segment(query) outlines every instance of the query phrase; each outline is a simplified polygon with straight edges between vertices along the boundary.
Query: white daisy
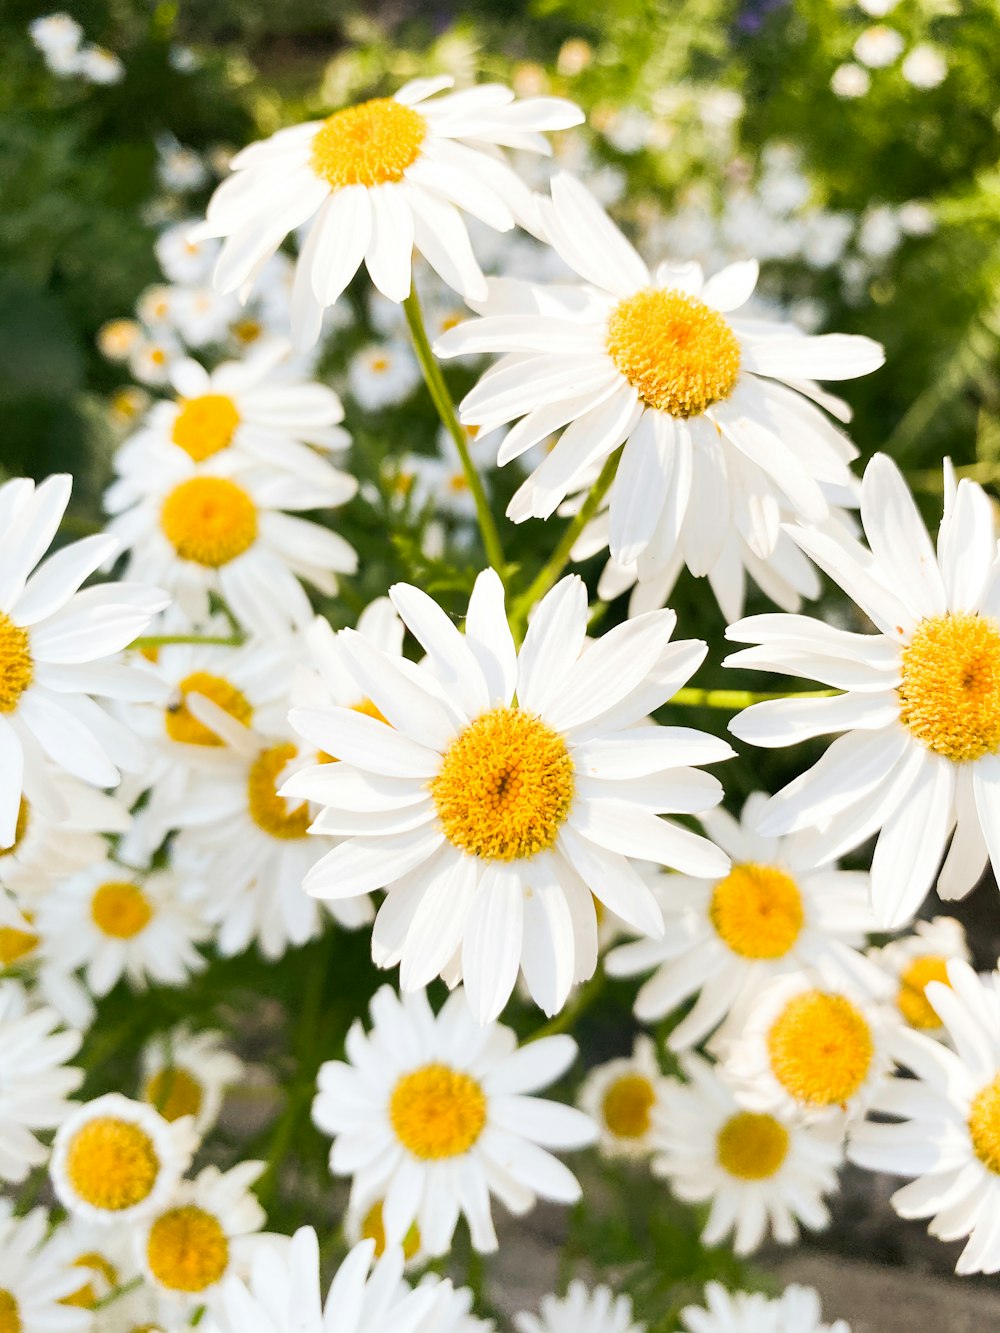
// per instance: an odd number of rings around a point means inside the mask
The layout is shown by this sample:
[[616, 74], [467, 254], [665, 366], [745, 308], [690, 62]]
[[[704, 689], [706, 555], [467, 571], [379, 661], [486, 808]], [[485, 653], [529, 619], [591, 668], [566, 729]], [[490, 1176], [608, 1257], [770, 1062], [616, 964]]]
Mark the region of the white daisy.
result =
[[199, 1140], [190, 1116], [170, 1123], [149, 1106], [112, 1092], [83, 1104], [59, 1126], [53, 1145], [50, 1170], [55, 1193], [67, 1211], [104, 1226], [120, 1222], [135, 1222], [157, 1210], [171, 1198], [188, 1167]]
[[550, 1293], [541, 1299], [539, 1316], [525, 1311], [514, 1316], [514, 1326], [518, 1333], [644, 1333], [645, 1324], [633, 1320], [632, 1303], [627, 1295], [615, 1296], [609, 1288], [602, 1285], [589, 1290], [579, 1279], [570, 1283], [564, 1298]]
[[[460, 1288], [447, 1292], [440, 1292], [433, 1333], [496, 1333], [496, 1326], [493, 1320], [480, 1319], [472, 1313], [473, 1293], [469, 1288]], [[433, 1275], [427, 1275], [421, 1281], [418, 1290], [426, 1285], [439, 1283], [439, 1279]]]
[[797, 838], [763, 838], [752, 828], [766, 797], [756, 792], [747, 799], [739, 822], [721, 808], [702, 816], [703, 825], [734, 862], [724, 878], [660, 877], [656, 888], [667, 928], [662, 938], [623, 944], [610, 952], [605, 961], [609, 975], [623, 978], [656, 969], [638, 992], [634, 1012], [642, 1022], [657, 1022], [686, 1001], [697, 996], [695, 1006], [670, 1033], [669, 1044], [675, 1051], [698, 1044], [722, 1022], [736, 1005], [745, 1005], [772, 977], [812, 967], [831, 982], [841, 978], [870, 990], [882, 987], [880, 972], [859, 952], [866, 931], [876, 928], [868, 903], [868, 878], [864, 873], [838, 870], [835, 864], [817, 863], [807, 848], [800, 852]]
[[947, 966], [948, 986], [934, 980], [927, 985], [926, 996], [943, 1023], [953, 1048], [916, 1031], [907, 1031], [899, 1044], [899, 1059], [916, 1077], [888, 1080], [873, 1103], [872, 1110], [901, 1119], [901, 1123], [865, 1123], [853, 1127], [848, 1156], [862, 1167], [915, 1178], [893, 1196], [893, 1205], [902, 1218], [931, 1218], [929, 1233], [945, 1242], [970, 1237], [955, 1267], [958, 1274], [1000, 1272], [1000, 972], [981, 979], [966, 962], [952, 959]]
[[843, 1159], [843, 1135], [837, 1127], [804, 1125], [791, 1118], [741, 1109], [730, 1089], [707, 1061], [691, 1052], [680, 1060], [687, 1083], [671, 1080], [653, 1112], [653, 1173], [669, 1181], [673, 1195], [687, 1203], [712, 1203], [701, 1238], [705, 1245], [718, 1245], [731, 1234], [737, 1255], [756, 1251], [770, 1232], [778, 1243], [791, 1244], [799, 1237], [799, 1223], [815, 1231], [825, 1228], [830, 1220], [824, 1197], [837, 1189], [837, 1173]]
[[778, 1333], [852, 1333], [846, 1321], [839, 1319], [830, 1324], [822, 1322], [821, 1301], [815, 1289], [798, 1284], [793, 1284], [786, 1288], [774, 1304], [778, 1312]]
[[76, 777], [97, 787], [114, 787], [120, 780], [119, 768], [140, 769], [144, 756], [133, 735], [90, 697], [143, 697], [142, 670], [109, 659], [145, 630], [155, 613], [168, 603], [160, 590], [127, 583], [108, 583], [78, 591], [85, 579], [118, 551], [118, 543], [110, 533], [92, 536], [64, 547], [39, 564], [57, 530], [69, 500], [72, 478], [54, 475], [39, 485], [20, 477], [0, 487], [0, 848], [14, 845], [22, 795], [57, 818], [68, 812], [51, 783], [43, 756]]
[[0, 1198], [0, 1326], [15, 1333], [82, 1333], [90, 1327], [91, 1316], [88, 1310], [66, 1303], [79, 1285], [79, 1272], [61, 1257], [56, 1242], [47, 1238], [49, 1220], [44, 1210], [39, 1208], [20, 1218], [14, 1216], [12, 1203]]
[[730, 757], [728, 745], [692, 729], [636, 726], [675, 691], [703, 658], [705, 645], [696, 641], [669, 644], [676, 617], [664, 610], [624, 623], [585, 647], [588, 593], [577, 576], [565, 577], [540, 603], [518, 653], [505, 616], [501, 579], [490, 569], [478, 577], [469, 605], [465, 636], [426, 593], [403, 583], [389, 590], [394, 606], [428, 656], [421, 676], [347, 630], [341, 636], [359, 686], [373, 700], [385, 722], [341, 708], [292, 710], [291, 722], [315, 747], [344, 761], [300, 773], [283, 790], [325, 805], [315, 829], [344, 837], [305, 880], [309, 893], [331, 900], [388, 888], [373, 934], [373, 956], [381, 967], [401, 963], [401, 986], [415, 990], [446, 969], [461, 970], [475, 1014], [484, 1023], [497, 1016], [509, 998], [520, 966], [535, 1002], [549, 1014], [561, 1008], [573, 983], [592, 975], [598, 954], [593, 894], [638, 932], [659, 936], [663, 928], [661, 908], [627, 857], [655, 860], [699, 874], [725, 874], [729, 858], [706, 840], [658, 816], [661, 812], [700, 813], [722, 798], [718, 780], [689, 766]]
[[147, 1044], [142, 1053], [141, 1099], [154, 1106], [163, 1118], [172, 1122], [186, 1115], [193, 1115], [195, 1130], [203, 1137], [217, 1121], [226, 1090], [241, 1079], [245, 1068], [241, 1059], [223, 1046], [223, 1034], [212, 1031], [191, 1032], [185, 1025], [159, 1035]]
[[990, 855], [1000, 871], [1000, 560], [991, 503], [980, 487], [965, 479], [956, 488], [947, 469], [945, 509], [935, 554], [917, 508], [895, 463], [878, 454], [865, 469], [861, 514], [870, 550], [805, 529], [794, 531], [796, 541], [856, 602], [880, 633], [856, 634], [808, 617], [780, 615], [754, 616], [729, 627], [726, 637], [759, 645], [730, 655], [726, 663], [816, 679], [843, 692], [831, 698], [778, 700], [754, 705], [734, 718], [730, 729], [744, 741], [778, 747], [832, 732], [844, 732], [817, 763], [770, 799], [757, 824], [766, 836], [811, 829], [814, 854], [828, 860], [880, 830], [871, 863], [872, 904], [884, 926], [902, 925], [914, 914], [934, 880], [950, 837], [951, 845], [937, 884], [941, 898], [960, 898], [976, 884]]
[[156, 258], [169, 282], [184, 285], [196, 285], [208, 280], [219, 250], [218, 243], [210, 240], [198, 241], [191, 239], [189, 234], [197, 219], [192, 218], [165, 228], [158, 237], [154, 246]]
[[[344, 1217], [343, 1225], [346, 1239], [352, 1246], [363, 1240], [374, 1241], [374, 1258], [381, 1258], [388, 1247], [384, 1224], [384, 1189], [376, 1197], [366, 1198], [357, 1191], [352, 1191]], [[425, 1266], [430, 1258], [423, 1247], [418, 1226], [414, 1221], [400, 1244], [407, 1268]]]
[[467, 296], [485, 295], [485, 282], [471, 248], [460, 209], [500, 230], [537, 223], [535, 198], [497, 150], [501, 145], [547, 154], [550, 149], [542, 133], [581, 123], [583, 115], [574, 104], [548, 96], [515, 101], [512, 91], [493, 83], [434, 98], [454, 81], [441, 76], [412, 80], [390, 98], [378, 98], [334, 113], [325, 120], [291, 127], [243, 150], [232, 159], [233, 175], [216, 190], [196, 237], [227, 237], [215, 270], [215, 283], [223, 292], [247, 288], [289, 232], [312, 220], [298, 263], [292, 311], [298, 341], [308, 345], [319, 336], [323, 308], [335, 303], [363, 261], [375, 286], [392, 301], [405, 300], [411, 288], [411, 257], [414, 246], [448, 284]]
[[823, 485], [849, 491], [854, 447], [808, 399], [839, 410], [811, 379], [848, 379], [875, 369], [883, 362], [882, 347], [864, 338], [835, 335], [809, 338], [790, 326], [728, 317], [749, 299], [758, 275], [756, 262], [733, 264], [705, 282], [699, 265], [660, 265], [653, 274], [583, 186], [563, 173], [552, 183], [552, 201], [541, 201], [546, 236], [585, 285], [541, 287], [509, 280], [492, 282], [483, 318], [459, 326], [438, 339], [434, 349], [443, 356], [475, 350], [506, 353], [461, 404], [462, 421], [490, 429], [521, 418], [502, 444], [498, 461], [506, 464], [555, 430], [564, 430], [557, 445], [517, 492], [507, 512], [514, 521], [549, 516], [580, 486], [588, 470], [625, 444], [611, 494], [608, 537], [612, 557], [623, 566], [637, 564], [640, 580], [654, 578], [681, 548], [691, 573], [705, 574], [717, 564], [733, 526], [756, 555], [766, 562], [778, 543], [782, 505], [809, 523], [822, 523], [831, 513]]
[[[53, 1253], [76, 1273], [77, 1285], [70, 1295], [64, 1298], [64, 1303], [91, 1312], [112, 1293], [141, 1276], [134, 1255], [134, 1238], [128, 1226], [109, 1226], [96, 1229], [88, 1218], [70, 1216], [53, 1232], [51, 1245]], [[106, 1333], [102, 1321], [100, 1333]]]
[[367, 411], [376, 411], [402, 403], [409, 397], [420, 380], [420, 371], [411, 348], [403, 340], [389, 340], [362, 347], [353, 355], [348, 366], [347, 385], [349, 391], [360, 407]]
[[796, 1285], [789, 1286], [779, 1298], [772, 1300], [760, 1293], [728, 1292], [718, 1282], [709, 1282], [704, 1289], [705, 1307], [688, 1306], [680, 1312], [684, 1329], [689, 1333], [852, 1333], [845, 1320], [837, 1320], [832, 1324], [822, 1323], [819, 1297], [814, 1289]]
[[99, 352], [107, 359], [115, 362], [127, 360], [139, 344], [142, 334], [141, 326], [133, 319], [119, 318], [107, 322], [100, 327], [97, 334], [97, 344]]
[[925, 989], [930, 981], [949, 985], [947, 963], [956, 958], [968, 963], [971, 959], [964, 929], [954, 918], [937, 917], [930, 921], [915, 922], [913, 933], [880, 948], [871, 950], [869, 955], [892, 980], [891, 1003], [907, 1025], [933, 1036], [945, 1037], [945, 1031], [940, 1018], [926, 996]]
[[48, 1151], [35, 1134], [61, 1125], [74, 1107], [65, 1099], [80, 1086], [84, 1077], [81, 1070], [65, 1066], [78, 1050], [82, 1041], [78, 1031], [57, 1031], [60, 1016], [52, 1009], [46, 1007], [30, 1010], [24, 988], [14, 981], [0, 982], [0, 1180], [18, 1183], [26, 1178], [30, 1169], [47, 1161]]
[[641, 1158], [648, 1155], [652, 1146], [653, 1119], [656, 1109], [671, 1081], [662, 1076], [653, 1041], [645, 1035], [638, 1035], [635, 1040], [631, 1057], [614, 1059], [591, 1069], [581, 1085], [577, 1099], [579, 1107], [596, 1122], [599, 1130], [598, 1146], [603, 1156]]
[[399, 997], [385, 985], [371, 1001], [372, 1031], [367, 1036], [360, 1022], [353, 1024], [346, 1042], [347, 1063], [335, 1060], [321, 1065], [312, 1117], [320, 1129], [334, 1136], [329, 1162], [333, 1173], [352, 1176], [352, 1193], [368, 1200], [384, 1192], [383, 1223], [389, 1244], [400, 1244], [415, 1221], [427, 1254], [447, 1253], [460, 1215], [466, 1217], [473, 1246], [481, 1252], [497, 1249], [491, 1213], [491, 1194], [518, 1216], [530, 1210], [538, 1196], [560, 1203], [573, 1203], [581, 1193], [574, 1175], [545, 1148], [574, 1149], [594, 1141], [596, 1125], [578, 1110], [530, 1095], [557, 1079], [575, 1059], [577, 1046], [568, 1036], [545, 1037], [518, 1049], [513, 1030], [496, 1024], [478, 1027], [459, 990], [452, 993], [436, 1018], [423, 990]]

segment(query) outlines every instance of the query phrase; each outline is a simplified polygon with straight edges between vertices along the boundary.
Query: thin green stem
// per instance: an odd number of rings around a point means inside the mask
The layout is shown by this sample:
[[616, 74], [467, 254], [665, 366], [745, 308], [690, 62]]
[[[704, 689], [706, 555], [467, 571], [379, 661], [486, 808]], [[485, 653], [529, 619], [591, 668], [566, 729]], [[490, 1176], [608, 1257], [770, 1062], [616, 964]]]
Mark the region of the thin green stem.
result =
[[499, 534], [480, 475], [470, 455], [467, 435], [459, 421], [456, 410], [439, 365], [432, 352], [416, 287], [412, 287], [409, 296], [404, 300], [403, 306], [415, 351], [424, 379], [441, 421], [454, 441], [475, 504], [480, 532], [488, 561], [503, 579], [506, 572], [506, 563]]
[[842, 692], [832, 689], [796, 692], [757, 692], [741, 690], [683, 688], [668, 700], [667, 704], [691, 707], [702, 707], [732, 711], [741, 710], [756, 703], [775, 700], [792, 699], [826, 698], [836, 696]]
[[244, 635], [235, 632], [229, 636], [219, 635], [178, 634], [139, 636], [128, 646], [132, 650], [144, 650], [179, 644], [212, 645], [238, 647], [244, 642]]
[[[1000, 463], [988, 460], [954, 468], [956, 479], [969, 479], [984, 485], [991, 484], [1000, 484]], [[942, 468], [907, 473], [907, 478], [912, 488], [927, 493], [940, 495], [944, 488], [944, 476]]]

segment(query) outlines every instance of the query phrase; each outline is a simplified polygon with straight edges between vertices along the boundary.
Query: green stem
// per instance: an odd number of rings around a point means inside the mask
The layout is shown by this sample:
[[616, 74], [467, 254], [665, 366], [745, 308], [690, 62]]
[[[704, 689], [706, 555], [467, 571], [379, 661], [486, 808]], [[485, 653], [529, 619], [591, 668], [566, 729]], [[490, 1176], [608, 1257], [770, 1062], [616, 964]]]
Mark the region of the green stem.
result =
[[94, 1310], [102, 1310], [121, 1298], [135, 1290], [142, 1284], [144, 1278], [140, 1276], [114, 1288], [94, 1305]]
[[425, 382], [441, 421], [453, 439], [475, 504], [480, 532], [488, 561], [503, 579], [506, 571], [506, 563], [499, 534], [480, 475], [471, 457], [466, 433], [459, 421], [455, 408], [440, 367], [432, 352], [416, 288], [412, 287], [409, 296], [402, 302], [415, 351]]
[[842, 691], [831, 689], [796, 692], [757, 692], [741, 690], [683, 688], [668, 700], [667, 704], [691, 707], [703, 707], [733, 711], [740, 710], [760, 702], [787, 699], [829, 698], [839, 695]]
[[[955, 468], [954, 472], [957, 479], [967, 478], [983, 485], [1000, 484], [1000, 463], [991, 461], [982, 461], [976, 463]], [[907, 479], [912, 488], [927, 493], [941, 495], [944, 487], [944, 477], [943, 470], [939, 468], [922, 471], [907, 473]]]
[[218, 635], [178, 634], [139, 636], [129, 646], [129, 650], [142, 650], [180, 644], [213, 645], [238, 647], [244, 642], [244, 636], [238, 632], [228, 636]]

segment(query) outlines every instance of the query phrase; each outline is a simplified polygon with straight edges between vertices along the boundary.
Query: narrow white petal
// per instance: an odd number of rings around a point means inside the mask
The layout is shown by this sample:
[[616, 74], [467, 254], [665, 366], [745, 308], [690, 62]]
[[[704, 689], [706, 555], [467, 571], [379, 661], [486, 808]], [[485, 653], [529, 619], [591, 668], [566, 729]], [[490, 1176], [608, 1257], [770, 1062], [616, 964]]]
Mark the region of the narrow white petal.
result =
[[491, 1022], [499, 1015], [513, 991], [520, 963], [523, 934], [523, 893], [516, 869], [491, 863], [483, 873], [477, 894], [467, 920], [462, 949], [462, 972], [467, 1000], [474, 1015], [481, 1025]]
[[896, 464], [885, 454], [876, 454], [866, 467], [861, 490], [861, 515], [870, 548], [890, 584], [906, 602], [915, 619], [940, 615], [947, 609], [945, 591], [934, 550], [912, 496]]
[[872, 857], [871, 876], [872, 906], [881, 926], [887, 929], [897, 929], [906, 924], [918, 909], [936, 877], [949, 830], [954, 782], [954, 767], [949, 761], [929, 753], [919, 775], [910, 788], [906, 798], [887, 821], [880, 834]]
[[627, 441], [618, 466], [611, 499], [609, 544], [612, 557], [623, 565], [632, 565], [651, 539], [666, 500], [674, 463], [674, 434], [672, 418], [661, 412], [645, 411]]
[[742, 348], [742, 365], [751, 372], [783, 379], [844, 380], [871, 373], [885, 362], [884, 350], [880, 344], [869, 338], [857, 335], [829, 334], [815, 337], [802, 336], [788, 339], [777, 337], [754, 341]]
[[372, 219], [371, 234], [365, 256], [365, 261], [373, 283], [388, 299], [401, 303], [409, 294], [411, 286], [411, 263], [414, 235], [413, 215], [408, 205], [405, 190], [393, 183], [368, 190]]

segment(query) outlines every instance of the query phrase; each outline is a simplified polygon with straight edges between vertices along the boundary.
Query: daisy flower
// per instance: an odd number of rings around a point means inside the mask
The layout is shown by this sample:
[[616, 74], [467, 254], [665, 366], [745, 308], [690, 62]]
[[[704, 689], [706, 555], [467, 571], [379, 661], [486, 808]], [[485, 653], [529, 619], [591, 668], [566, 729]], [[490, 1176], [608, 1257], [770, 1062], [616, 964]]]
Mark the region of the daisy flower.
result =
[[420, 371], [411, 348], [405, 341], [394, 339], [368, 345], [358, 350], [350, 360], [347, 373], [347, 386], [351, 395], [364, 411], [376, 411], [404, 403], [420, 381]]
[[52, 1234], [52, 1251], [77, 1274], [77, 1286], [64, 1300], [64, 1304], [93, 1312], [113, 1291], [140, 1276], [134, 1256], [134, 1239], [128, 1227], [104, 1227], [97, 1232], [88, 1219], [70, 1216]]
[[686, 1203], [712, 1203], [701, 1239], [706, 1246], [718, 1245], [732, 1233], [735, 1252], [742, 1255], [756, 1251], [770, 1232], [778, 1243], [791, 1244], [798, 1238], [800, 1223], [812, 1230], [825, 1229], [830, 1219], [824, 1196], [837, 1190], [837, 1171], [843, 1160], [842, 1134], [828, 1126], [807, 1126], [785, 1117], [741, 1108], [730, 1090], [707, 1061], [691, 1052], [680, 1060], [687, 1083], [671, 1079], [654, 1112], [652, 1173], [667, 1180], [674, 1195]]
[[135, 770], [142, 766], [143, 752], [129, 731], [90, 697], [142, 697], [143, 677], [140, 669], [109, 660], [146, 629], [155, 613], [170, 599], [159, 590], [128, 583], [107, 583], [78, 592], [85, 579], [118, 551], [118, 543], [111, 534], [98, 534], [66, 546], [38, 564], [55, 535], [70, 497], [71, 477], [57, 474], [38, 485], [22, 477], [0, 485], [0, 834], [0, 849], [14, 845], [23, 794], [57, 819], [67, 813], [50, 782], [44, 755], [59, 768], [96, 787], [113, 787], [120, 781], [120, 768]]
[[[373, 1199], [366, 1198], [355, 1191], [351, 1196], [344, 1218], [344, 1232], [349, 1244], [354, 1245], [363, 1240], [374, 1241], [374, 1258], [381, 1258], [387, 1247], [384, 1220], [384, 1198], [380, 1196]], [[425, 1265], [430, 1257], [423, 1249], [418, 1226], [414, 1222], [408, 1230], [401, 1243], [405, 1264], [409, 1267]]]
[[601, 1285], [589, 1290], [579, 1279], [570, 1283], [564, 1298], [550, 1293], [541, 1299], [539, 1316], [525, 1311], [514, 1316], [514, 1326], [518, 1333], [644, 1333], [645, 1324], [634, 1321], [631, 1300], [623, 1295], [616, 1297], [608, 1287]]
[[194, 945], [210, 935], [208, 924], [181, 895], [179, 880], [172, 870], [143, 872], [106, 860], [57, 885], [38, 905], [37, 928], [45, 943], [45, 952], [66, 969], [83, 968], [87, 986], [94, 996], [104, 996], [124, 977], [134, 989], [152, 984], [181, 986], [206, 964]]
[[823, 485], [849, 490], [855, 449], [809, 400], [840, 410], [811, 381], [852, 378], [876, 369], [883, 360], [882, 347], [864, 338], [835, 335], [807, 337], [788, 325], [769, 326], [730, 315], [750, 298], [758, 274], [755, 261], [731, 265], [705, 282], [699, 265], [660, 265], [653, 274], [584, 187], [564, 173], [552, 182], [552, 200], [539, 202], [548, 241], [585, 284], [544, 287], [507, 280], [491, 283], [489, 300], [475, 304], [485, 315], [439, 337], [434, 348], [441, 357], [475, 350], [506, 353], [463, 400], [461, 420], [488, 429], [518, 420], [500, 448], [498, 462], [505, 465], [555, 430], [564, 431], [555, 447], [517, 492], [507, 512], [514, 521], [551, 516], [587, 473], [625, 443], [610, 498], [608, 538], [612, 557], [623, 567], [638, 563], [639, 578], [653, 578], [680, 546], [692, 574], [706, 574], [716, 563], [733, 527], [763, 561], [775, 550], [783, 504], [808, 523], [823, 523], [830, 511]]
[[849, 1150], [851, 1160], [866, 1168], [914, 1178], [891, 1198], [901, 1218], [931, 1218], [929, 1233], [944, 1242], [969, 1238], [955, 1268], [959, 1274], [1000, 1272], [1000, 972], [981, 979], [966, 962], [955, 958], [947, 963], [948, 986], [932, 980], [926, 987], [926, 997], [943, 1024], [953, 1049], [921, 1032], [907, 1031], [899, 1044], [899, 1059], [915, 1077], [888, 1080], [872, 1104], [872, 1110], [901, 1119], [901, 1123], [864, 1123], [853, 1127]]
[[871, 950], [869, 956], [892, 980], [892, 1002], [895, 1009], [909, 1027], [941, 1037], [945, 1035], [940, 1017], [926, 996], [926, 985], [932, 981], [949, 986], [947, 966], [951, 959], [972, 962], [963, 926], [953, 918], [937, 917], [930, 921], [915, 922], [913, 933], [881, 948]]
[[371, 1001], [372, 1031], [367, 1036], [360, 1022], [353, 1024], [346, 1043], [347, 1062], [329, 1061], [320, 1067], [312, 1117], [320, 1130], [333, 1136], [329, 1165], [335, 1174], [352, 1176], [352, 1195], [371, 1200], [384, 1191], [383, 1224], [388, 1243], [401, 1244], [414, 1221], [428, 1255], [447, 1253], [460, 1215], [466, 1217], [473, 1246], [482, 1253], [498, 1248], [491, 1215], [491, 1194], [518, 1216], [527, 1212], [539, 1197], [570, 1204], [581, 1195], [576, 1178], [546, 1148], [574, 1149], [593, 1142], [597, 1128], [581, 1111], [531, 1095], [561, 1076], [577, 1056], [576, 1042], [564, 1035], [543, 1038], [519, 1049], [513, 1031], [496, 1023], [481, 1028], [469, 1012], [460, 990], [453, 991], [436, 1017], [423, 990], [400, 997], [384, 985]]
[[852, 1333], [843, 1319], [830, 1324], [821, 1322], [821, 1307], [819, 1297], [814, 1289], [798, 1285], [789, 1286], [779, 1298], [771, 1300], [759, 1293], [729, 1292], [717, 1282], [709, 1282], [704, 1289], [705, 1307], [688, 1306], [680, 1312], [684, 1329], [689, 1333]]
[[697, 997], [694, 1007], [670, 1033], [669, 1045], [677, 1051], [700, 1043], [737, 1005], [744, 1004], [773, 977], [811, 967], [830, 980], [845, 979], [872, 990], [884, 984], [880, 973], [859, 951], [866, 930], [875, 929], [868, 902], [868, 882], [866, 874], [838, 870], [835, 864], [817, 863], [806, 848], [800, 850], [796, 838], [763, 838], [752, 829], [766, 797], [756, 792], [747, 799], [739, 822], [721, 808], [702, 816], [702, 824], [734, 862], [724, 878], [661, 877], [657, 889], [667, 928], [662, 938], [623, 944], [610, 952], [605, 961], [609, 975], [623, 978], [656, 969], [637, 994], [634, 1013], [644, 1023], [656, 1023], [692, 997]]
[[212, 1031], [193, 1032], [183, 1026], [159, 1036], [145, 1046], [142, 1055], [141, 1099], [154, 1106], [162, 1117], [171, 1122], [187, 1115], [193, 1116], [195, 1130], [203, 1137], [212, 1127], [218, 1118], [226, 1090], [240, 1080], [244, 1073], [244, 1063], [223, 1045], [223, 1034]]
[[[496, 1333], [495, 1321], [481, 1319], [472, 1314], [473, 1294], [469, 1288], [461, 1288], [446, 1292], [441, 1292], [433, 1333]], [[421, 1280], [420, 1287], [431, 1284], [435, 1284], [439, 1281], [434, 1275], [428, 1275]]]
[[14, 1217], [12, 1203], [0, 1198], [0, 1326], [17, 1333], [82, 1333], [91, 1326], [91, 1316], [88, 1311], [67, 1302], [79, 1285], [79, 1271], [61, 1259], [56, 1242], [47, 1238], [49, 1219], [44, 1210], [38, 1207], [22, 1218]]
[[935, 552], [911, 495], [895, 463], [879, 454], [867, 466], [862, 486], [861, 515], [870, 550], [800, 528], [794, 538], [875, 624], [878, 634], [855, 634], [812, 618], [777, 614], [751, 617], [729, 627], [726, 637], [758, 645], [730, 655], [726, 663], [816, 679], [842, 692], [831, 698], [778, 700], [752, 705], [733, 720], [730, 728], [742, 741], [778, 747], [832, 732], [842, 732], [818, 763], [773, 796], [757, 822], [765, 836], [813, 828], [816, 853], [831, 858], [880, 830], [871, 863], [872, 904], [879, 920], [886, 928], [904, 924], [917, 910], [936, 876], [950, 838], [951, 846], [937, 882], [941, 898], [963, 897], [979, 879], [990, 856], [1000, 872], [1000, 560], [991, 505], [982, 488], [965, 479], [956, 487], [947, 467], [945, 509]]
[[692, 873], [722, 875], [728, 868], [728, 857], [708, 841], [659, 816], [661, 812], [698, 814], [721, 800], [718, 780], [689, 766], [729, 758], [728, 745], [689, 728], [636, 726], [678, 689], [705, 655], [701, 641], [669, 643], [676, 616], [664, 610], [624, 623], [587, 646], [587, 592], [577, 576], [565, 577], [539, 604], [519, 653], [506, 620], [500, 578], [490, 569], [479, 575], [469, 602], [465, 636], [427, 593], [404, 583], [389, 590], [394, 606], [428, 656], [419, 676], [348, 630], [340, 635], [357, 680], [382, 714], [383, 722], [343, 708], [293, 710], [289, 720], [314, 748], [340, 757], [341, 764], [305, 770], [282, 789], [324, 805], [315, 828], [344, 838], [307, 876], [306, 890], [327, 900], [388, 888], [373, 934], [373, 957], [381, 967], [401, 963], [402, 989], [417, 989], [459, 961], [468, 999], [481, 1023], [497, 1017], [509, 997], [521, 966], [532, 998], [549, 1015], [561, 1008], [572, 984], [593, 974], [597, 955], [595, 896], [641, 934], [662, 935], [662, 911], [628, 857], [654, 860]]
[[82, 1041], [79, 1031], [56, 1031], [60, 1022], [57, 1012], [47, 1007], [30, 1010], [24, 988], [14, 981], [0, 982], [0, 1181], [20, 1183], [27, 1177], [30, 1169], [47, 1161], [48, 1151], [35, 1134], [59, 1126], [74, 1109], [66, 1099], [83, 1081], [83, 1072], [64, 1063], [76, 1054]]
[[603, 1156], [641, 1158], [648, 1155], [652, 1146], [653, 1119], [656, 1108], [670, 1083], [661, 1073], [653, 1040], [640, 1034], [635, 1040], [631, 1057], [614, 1059], [590, 1070], [582, 1083], [577, 1100], [581, 1110], [595, 1121], [599, 1128], [598, 1147]]
[[249, 290], [259, 270], [290, 231], [311, 222], [298, 261], [292, 315], [297, 340], [308, 346], [319, 337], [323, 308], [334, 304], [364, 261], [373, 284], [392, 301], [401, 302], [410, 293], [412, 252], [415, 247], [447, 284], [468, 297], [485, 296], [485, 282], [471, 248], [460, 209], [503, 232], [518, 223], [537, 227], [535, 198], [497, 149], [508, 146], [546, 154], [551, 150], [542, 133], [582, 123], [583, 113], [570, 102], [545, 96], [516, 101], [511, 90], [492, 83], [436, 98], [454, 82], [442, 76], [412, 80], [390, 97], [373, 99], [339, 111], [324, 120], [291, 127], [243, 150], [232, 159], [233, 175], [216, 190], [194, 238], [226, 237], [213, 277], [220, 291]]
[[165, 1206], [173, 1196], [199, 1142], [191, 1116], [170, 1123], [149, 1106], [112, 1092], [83, 1104], [61, 1124], [54, 1140], [50, 1168], [54, 1192], [67, 1210], [101, 1226], [138, 1221]]
[[208, 240], [199, 242], [190, 238], [190, 232], [198, 219], [190, 218], [165, 228], [155, 242], [154, 251], [159, 264], [169, 282], [184, 285], [196, 285], [208, 280], [218, 255], [219, 243]]

